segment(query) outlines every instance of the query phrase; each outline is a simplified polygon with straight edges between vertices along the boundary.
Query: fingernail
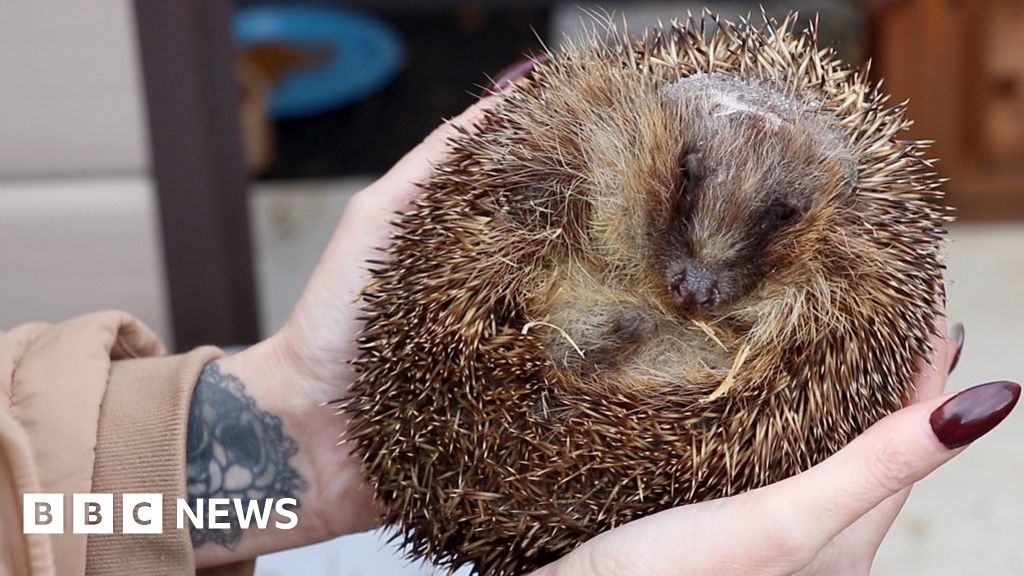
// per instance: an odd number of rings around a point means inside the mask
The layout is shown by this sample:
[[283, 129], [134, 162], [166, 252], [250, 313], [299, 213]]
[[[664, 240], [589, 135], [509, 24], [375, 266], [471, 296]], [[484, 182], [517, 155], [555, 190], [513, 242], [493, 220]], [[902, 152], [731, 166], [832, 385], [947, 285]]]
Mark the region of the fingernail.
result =
[[545, 53], [537, 55], [526, 57], [508, 66], [495, 75], [487, 89], [481, 94], [481, 97], [498, 94], [509, 88], [514, 82], [522, 78], [532, 71], [536, 64], [547, 60], [549, 56]]
[[962, 323], [957, 322], [952, 326], [950, 333], [950, 338], [956, 342], [957, 347], [948, 372], [951, 374], [958, 364], [963, 346], [965, 337], [965, 331]]
[[1016, 404], [1022, 388], [1016, 383], [1005, 381], [997, 381], [976, 386], [958, 393], [931, 413], [930, 424], [934, 433], [941, 443], [951, 450], [969, 444], [991, 430], [1007, 416]]

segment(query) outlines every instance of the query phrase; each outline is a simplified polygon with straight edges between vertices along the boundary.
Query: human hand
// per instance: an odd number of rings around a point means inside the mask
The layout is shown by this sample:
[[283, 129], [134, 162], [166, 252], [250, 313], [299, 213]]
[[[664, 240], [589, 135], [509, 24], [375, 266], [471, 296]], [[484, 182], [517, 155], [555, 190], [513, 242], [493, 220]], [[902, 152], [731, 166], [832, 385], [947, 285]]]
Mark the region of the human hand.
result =
[[[256, 435], [278, 442], [277, 454], [288, 453], [280, 448], [293, 440], [299, 451], [287, 460], [300, 481], [292, 483], [298, 502], [298, 525], [293, 530], [249, 530], [226, 546], [196, 545], [195, 558], [198, 567], [216, 565], [372, 528], [379, 522], [371, 490], [364, 484], [358, 459], [337, 444], [348, 424], [327, 404], [345, 396], [355, 376], [349, 362], [357, 356], [356, 338], [360, 330], [360, 293], [370, 278], [368, 260], [382, 257], [379, 248], [386, 245], [393, 228], [389, 225], [421, 190], [417, 184], [428, 180], [432, 166], [444, 161], [449, 139], [457, 134], [457, 127], [471, 129], [488, 107], [493, 106], [510, 84], [530, 71], [532, 62], [524, 59], [498, 74], [482, 100], [431, 133], [382, 177], [350, 198], [339, 224], [286, 325], [278, 333], [252, 347], [217, 362], [217, 370], [206, 370], [197, 387], [218, 386], [236, 388], [239, 381], [253, 401], [252, 413], [263, 412], [280, 418], [280, 429]], [[275, 446], [253, 448], [263, 454], [273, 453]], [[201, 470], [206, 461], [194, 467]]]
[[[364, 484], [358, 460], [336, 444], [347, 423], [324, 404], [344, 396], [354, 378], [349, 362], [356, 354], [355, 338], [361, 327], [358, 296], [369, 278], [366, 261], [380, 256], [378, 248], [386, 244], [392, 228], [386, 224], [422, 190], [415, 184], [427, 180], [432, 165], [442, 161], [455, 126], [470, 127], [498, 97], [488, 97], [430, 135], [383, 177], [352, 197], [337, 229], [286, 326], [268, 340], [219, 362], [221, 371], [242, 380], [260, 408], [280, 417], [284, 431], [301, 447], [290, 463], [309, 485], [300, 493], [299, 526], [286, 532], [250, 531], [234, 549], [205, 546], [196, 548], [197, 566], [213, 565], [279, 549], [290, 548], [373, 527], [378, 522], [371, 490]], [[946, 376], [924, 367], [917, 394], [921, 402], [880, 423], [842, 452], [803, 475], [748, 494], [670, 510], [613, 530], [595, 539], [538, 574], [586, 574], [731, 573], [772, 572], [777, 561], [778, 573], [800, 572], [786, 568], [799, 563], [805, 573], [834, 573], [869, 568], [875, 550], [905, 499], [908, 488], [869, 494], [870, 481], [881, 482], [885, 471], [903, 474], [898, 479], [908, 485], [959, 452], [939, 448], [933, 435], [930, 454], [920, 426], [921, 411], [936, 404]], [[948, 366], [952, 359], [945, 341], [937, 343], [936, 365]], [[885, 466], [881, 454], [894, 458], [908, 456], [907, 469]], [[917, 439], [904, 450], [884, 439], [898, 436]], [[759, 553], [734, 554], [744, 545], [743, 537]], [[796, 532], [802, 522], [814, 536], [806, 538]], [[850, 473], [868, 460], [876, 467]], [[884, 499], [884, 503], [871, 509], [869, 498]], [[800, 498], [803, 506], [791, 505]]]
[[931, 364], [920, 362], [914, 403], [875, 424], [838, 453], [801, 474], [757, 490], [731, 497], [671, 509], [624, 525], [593, 538], [563, 558], [533, 573], [533, 576], [674, 576], [692, 574], [721, 576], [742, 575], [868, 575], [875, 554], [909, 494], [911, 485], [963, 451], [965, 446], [997, 425], [1014, 408], [1021, 387], [1011, 382], [996, 382], [977, 386], [954, 395], [939, 397], [959, 355], [959, 342], [934, 339], [935, 350]]

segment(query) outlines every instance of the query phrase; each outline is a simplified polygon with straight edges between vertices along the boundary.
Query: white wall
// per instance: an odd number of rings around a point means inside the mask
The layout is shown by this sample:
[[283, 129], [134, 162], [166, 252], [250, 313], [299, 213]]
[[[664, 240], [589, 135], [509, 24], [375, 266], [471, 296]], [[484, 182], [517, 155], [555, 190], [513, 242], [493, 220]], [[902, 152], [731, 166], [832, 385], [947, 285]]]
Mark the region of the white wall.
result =
[[113, 173], [141, 173], [147, 164], [144, 112], [136, 55], [134, 21], [129, 0], [0, 0], [0, 178]]
[[148, 171], [147, 137], [133, 17], [130, 0], [0, 0], [0, 278], [0, 331], [29, 320], [56, 321], [103, 308], [120, 308], [139, 316], [166, 339], [170, 336], [160, 244], [153, 190]]
[[154, 198], [148, 179], [137, 176], [60, 179], [42, 178], [19, 181], [0, 181], [0, 320], [0, 331], [31, 321], [56, 322], [99, 309], [121, 309], [136, 315], [166, 341], [171, 334], [164, 296], [164, 277]]

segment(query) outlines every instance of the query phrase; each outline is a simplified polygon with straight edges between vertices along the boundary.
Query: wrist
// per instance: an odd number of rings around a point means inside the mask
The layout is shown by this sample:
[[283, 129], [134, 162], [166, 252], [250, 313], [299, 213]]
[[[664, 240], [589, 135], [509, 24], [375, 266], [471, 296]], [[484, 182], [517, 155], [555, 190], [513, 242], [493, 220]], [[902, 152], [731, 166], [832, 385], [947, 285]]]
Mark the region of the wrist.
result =
[[253, 346], [220, 361], [223, 370], [235, 374], [250, 384], [255, 399], [281, 419], [282, 426], [296, 441], [299, 449], [294, 459], [296, 466], [309, 473], [311, 487], [306, 497], [317, 503], [314, 509], [324, 517], [307, 524], [308, 528], [319, 532], [319, 540], [376, 527], [377, 515], [372, 505], [372, 493], [364, 482], [360, 463], [347, 446], [338, 444], [347, 430], [347, 420], [330, 404], [344, 395], [347, 384], [342, 382], [324, 382], [315, 374], [286, 332], [280, 332]]
[[229, 454], [234, 449], [249, 453], [255, 452], [275, 463], [279, 473], [295, 479], [290, 483], [291, 493], [277, 489], [260, 495], [264, 498], [294, 497], [298, 503], [295, 509], [298, 519], [294, 529], [252, 529], [242, 532], [234, 546], [217, 546], [216, 541], [195, 547], [197, 566], [211, 565], [254, 556], [274, 550], [305, 545], [347, 533], [371, 528], [376, 522], [371, 492], [363, 483], [359, 462], [343, 447], [337, 446], [339, 436], [344, 433], [345, 422], [326, 404], [329, 388], [316, 386], [297, 368], [276, 336], [249, 348], [220, 360], [200, 378], [194, 400], [202, 396], [201, 387], [214, 388], [224, 381], [233, 390], [242, 390], [247, 408], [224, 410], [234, 415], [242, 411], [245, 422], [260, 422], [264, 428], [250, 435], [259, 440], [258, 445], [224, 446], [223, 450]]

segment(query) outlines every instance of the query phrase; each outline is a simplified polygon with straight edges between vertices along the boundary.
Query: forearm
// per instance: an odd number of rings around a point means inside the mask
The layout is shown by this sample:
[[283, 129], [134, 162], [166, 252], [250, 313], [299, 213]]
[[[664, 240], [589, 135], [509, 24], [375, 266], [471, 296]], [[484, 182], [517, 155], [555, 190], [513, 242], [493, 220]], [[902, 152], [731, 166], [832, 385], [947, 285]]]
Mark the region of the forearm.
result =
[[[208, 507], [211, 498], [240, 498], [244, 506], [271, 507], [270, 520], [262, 530], [251, 523], [249, 529], [240, 529], [232, 501], [228, 507], [230, 528], [193, 527], [191, 533], [197, 567], [211, 566], [249, 558], [268, 552], [305, 545], [372, 526], [374, 517], [367, 489], [362, 484], [359, 465], [337, 442], [345, 424], [321, 398], [311, 398], [278, 353], [270, 340], [240, 353], [206, 365], [197, 383], [190, 406], [187, 452], [187, 497], [193, 512], [201, 498]], [[272, 507], [282, 499], [295, 499], [295, 506], [285, 505], [298, 516], [293, 528], [277, 527], [292, 524], [287, 517], [275, 514]]]

